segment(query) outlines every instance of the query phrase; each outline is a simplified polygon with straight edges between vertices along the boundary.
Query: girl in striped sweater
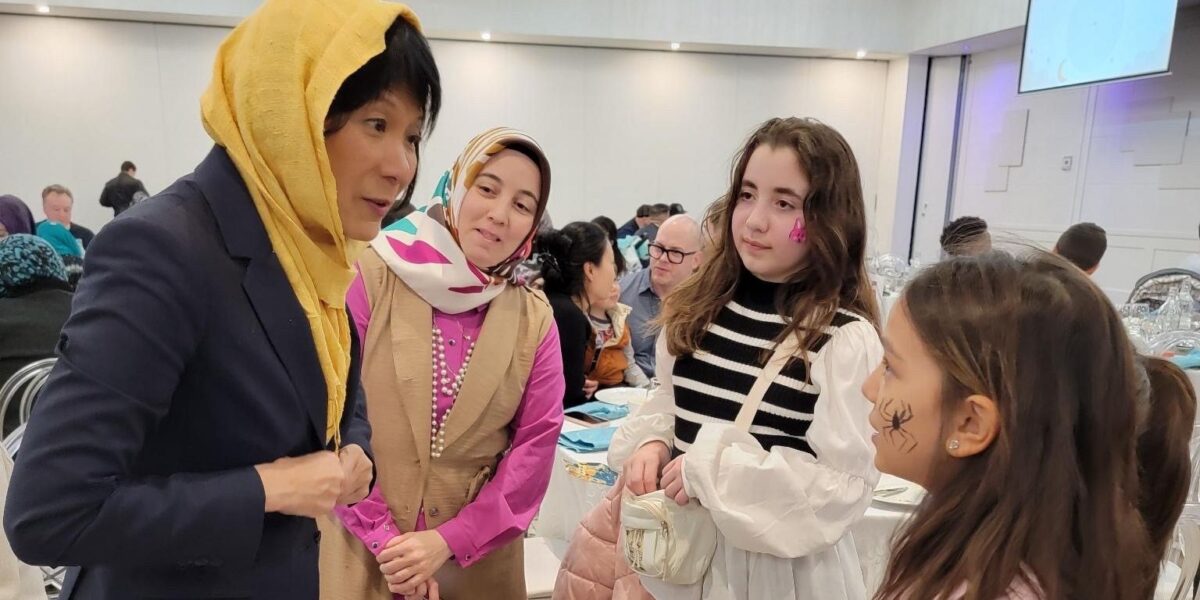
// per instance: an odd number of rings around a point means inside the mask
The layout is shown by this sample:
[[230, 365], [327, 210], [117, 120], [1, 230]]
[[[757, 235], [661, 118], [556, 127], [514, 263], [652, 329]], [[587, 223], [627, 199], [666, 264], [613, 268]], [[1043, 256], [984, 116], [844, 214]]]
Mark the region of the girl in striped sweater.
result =
[[[846, 140], [832, 128], [813, 120], [792, 118], [768, 120], [752, 135], [736, 160], [730, 190], [713, 208], [714, 248], [699, 271], [664, 302], [658, 351], [660, 391], [615, 434], [609, 462], [623, 467], [624, 482], [635, 495], [661, 489], [681, 504], [694, 497], [709, 511], [719, 530], [717, 551], [703, 582], [683, 587], [643, 576], [642, 583], [658, 599], [860, 599], [866, 594], [849, 527], [867, 510], [876, 480], [866, 402], [859, 389], [883, 354], [876, 327], [877, 309], [865, 272], [866, 222], [858, 166]], [[770, 384], [747, 432], [733, 427], [736, 414], [776, 346], [794, 335], [801, 349]]]

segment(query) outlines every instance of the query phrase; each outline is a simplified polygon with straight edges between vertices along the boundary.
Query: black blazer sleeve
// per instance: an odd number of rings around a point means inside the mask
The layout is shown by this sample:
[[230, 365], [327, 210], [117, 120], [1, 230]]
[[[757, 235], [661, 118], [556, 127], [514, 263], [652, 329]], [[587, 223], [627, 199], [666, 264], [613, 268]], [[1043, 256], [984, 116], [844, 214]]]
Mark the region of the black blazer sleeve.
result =
[[[343, 445], [358, 444], [374, 464], [374, 457], [371, 445], [371, 427], [367, 416], [365, 395], [361, 380], [361, 342], [352, 316], [347, 310], [351, 337], [351, 360], [346, 403], [341, 423]], [[377, 471], [373, 467], [372, 488], [374, 485], [374, 475]]]
[[86, 270], [58, 345], [59, 360], [32, 414], [9, 489], [3, 525], [16, 555], [29, 564], [155, 566], [205, 559], [249, 567], [253, 564], [263, 530], [265, 499], [261, 480], [252, 466], [208, 473], [181, 473], [157, 477], [133, 477], [133, 464], [148, 435], [170, 410], [176, 387], [206, 329], [205, 274], [189, 258], [187, 238], [158, 223], [135, 217], [115, 220], [98, 234], [87, 257]]
[[569, 408], [589, 401], [582, 390], [585, 383], [585, 352], [591, 336], [591, 326], [583, 312], [566, 296], [556, 294], [549, 297], [559, 331], [565, 383], [564, 407]]

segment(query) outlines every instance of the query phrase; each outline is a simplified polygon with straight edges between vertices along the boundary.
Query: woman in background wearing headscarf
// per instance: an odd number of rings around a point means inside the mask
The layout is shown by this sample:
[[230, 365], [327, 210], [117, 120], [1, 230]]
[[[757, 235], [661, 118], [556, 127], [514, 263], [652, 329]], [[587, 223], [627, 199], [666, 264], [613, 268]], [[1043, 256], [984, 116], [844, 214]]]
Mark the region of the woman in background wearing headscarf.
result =
[[9, 235], [22, 234], [35, 234], [35, 223], [31, 211], [25, 203], [14, 195], [0, 195], [0, 239]]
[[529, 256], [537, 224], [545, 212], [550, 190], [550, 164], [534, 139], [513, 129], [489, 129], [472, 140], [438, 185], [432, 204], [389, 227], [362, 257], [348, 301], [364, 344], [363, 380], [375, 443], [378, 482], [370, 496], [352, 507], [336, 509], [341, 523], [326, 527], [322, 552], [322, 600], [390, 600], [393, 593], [421, 597], [427, 591], [448, 600], [523, 600], [526, 596], [522, 539], [547, 489], [562, 419], [563, 370], [558, 334], [547, 298], [510, 282], [514, 267]]
[[[21, 368], [35, 361], [52, 357], [61, 329], [69, 314], [72, 296], [63, 262], [49, 243], [35, 236], [19, 233], [0, 238], [0, 386]], [[3, 415], [2, 439], [16, 426], [16, 410], [11, 406], [8, 415]]]
[[431, 53], [413, 14], [403, 5], [377, 0], [267, 0], [228, 36], [218, 51], [212, 82], [201, 101], [204, 126], [217, 145], [196, 169], [156, 197], [132, 207], [100, 232], [88, 250], [86, 271], [58, 346], [58, 361], [30, 420], [8, 497], [5, 528], [16, 554], [28, 563], [71, 565], [63, 599], [120, 600], [135, 598], [317, 599], [319, 536], [315, 518], [366, 496], [372, 476], [368, 425], [361, 409], [357, 340], [344, 304], [355, 262], [394, 199], [411, 186], [417, 168], [417, 147], [440, 108], [440, 81]]

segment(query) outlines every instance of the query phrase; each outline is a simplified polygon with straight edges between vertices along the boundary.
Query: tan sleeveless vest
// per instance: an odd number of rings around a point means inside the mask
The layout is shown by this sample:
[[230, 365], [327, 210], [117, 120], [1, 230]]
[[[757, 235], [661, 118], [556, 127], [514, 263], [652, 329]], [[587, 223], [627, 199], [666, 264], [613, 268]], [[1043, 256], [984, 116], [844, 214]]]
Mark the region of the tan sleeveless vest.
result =
[[[373, 250], [365, 251], [359, 264], [372, 310], [364, 347], [362, 378], [371, 428], [378, 484], [401, 531], [412, 531], [422, 508], [427, 529], [433, 529], [457, 515], [492, 476], [501, 457], [510, 448], [510, 425], [522, 399], [537, 347], [553, 323], [553, 313], [544, 295], [509, 285], [490, 305], [464, 383], [446, 423], [446, 447], [439, 458], [430, 457], [432, 377], [432, 308], [391, 271]], [[320, 567], [322, 600], [392, 600], [376, 560], [360, 540], [331, 518], [318, 520], [322, 533]], [[519, 539], [463, 570], [452, 558], [435, 575], [445, 600], [469, 600], [478, 598], [523, 600], [526, 596], [523, 560], [523, 540]]]

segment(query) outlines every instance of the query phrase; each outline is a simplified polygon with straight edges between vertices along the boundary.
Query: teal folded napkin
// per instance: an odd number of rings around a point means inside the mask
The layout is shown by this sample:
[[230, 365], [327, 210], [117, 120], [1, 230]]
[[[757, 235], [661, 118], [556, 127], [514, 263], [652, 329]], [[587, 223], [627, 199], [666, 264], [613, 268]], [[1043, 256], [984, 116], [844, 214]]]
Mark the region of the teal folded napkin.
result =
[[1169, 359], [1182, 369], [1200, 369], [1200, 352], [1194, 351], [1185, 355], [1175, 355]]
[[567, 412], [581, 412], [603, 421], [610, 421], [626, 417], [629, 413], [629, 407], [609, 404], [597, 401], [592, 401], [567, 409]]
[[608, 449], [617, 427], [607, 427], [605, 428], [592, 428], [576, 431], [562, 432], [559, 437], [558, 445], [571, 450], [582, 453], [602, 452]]

